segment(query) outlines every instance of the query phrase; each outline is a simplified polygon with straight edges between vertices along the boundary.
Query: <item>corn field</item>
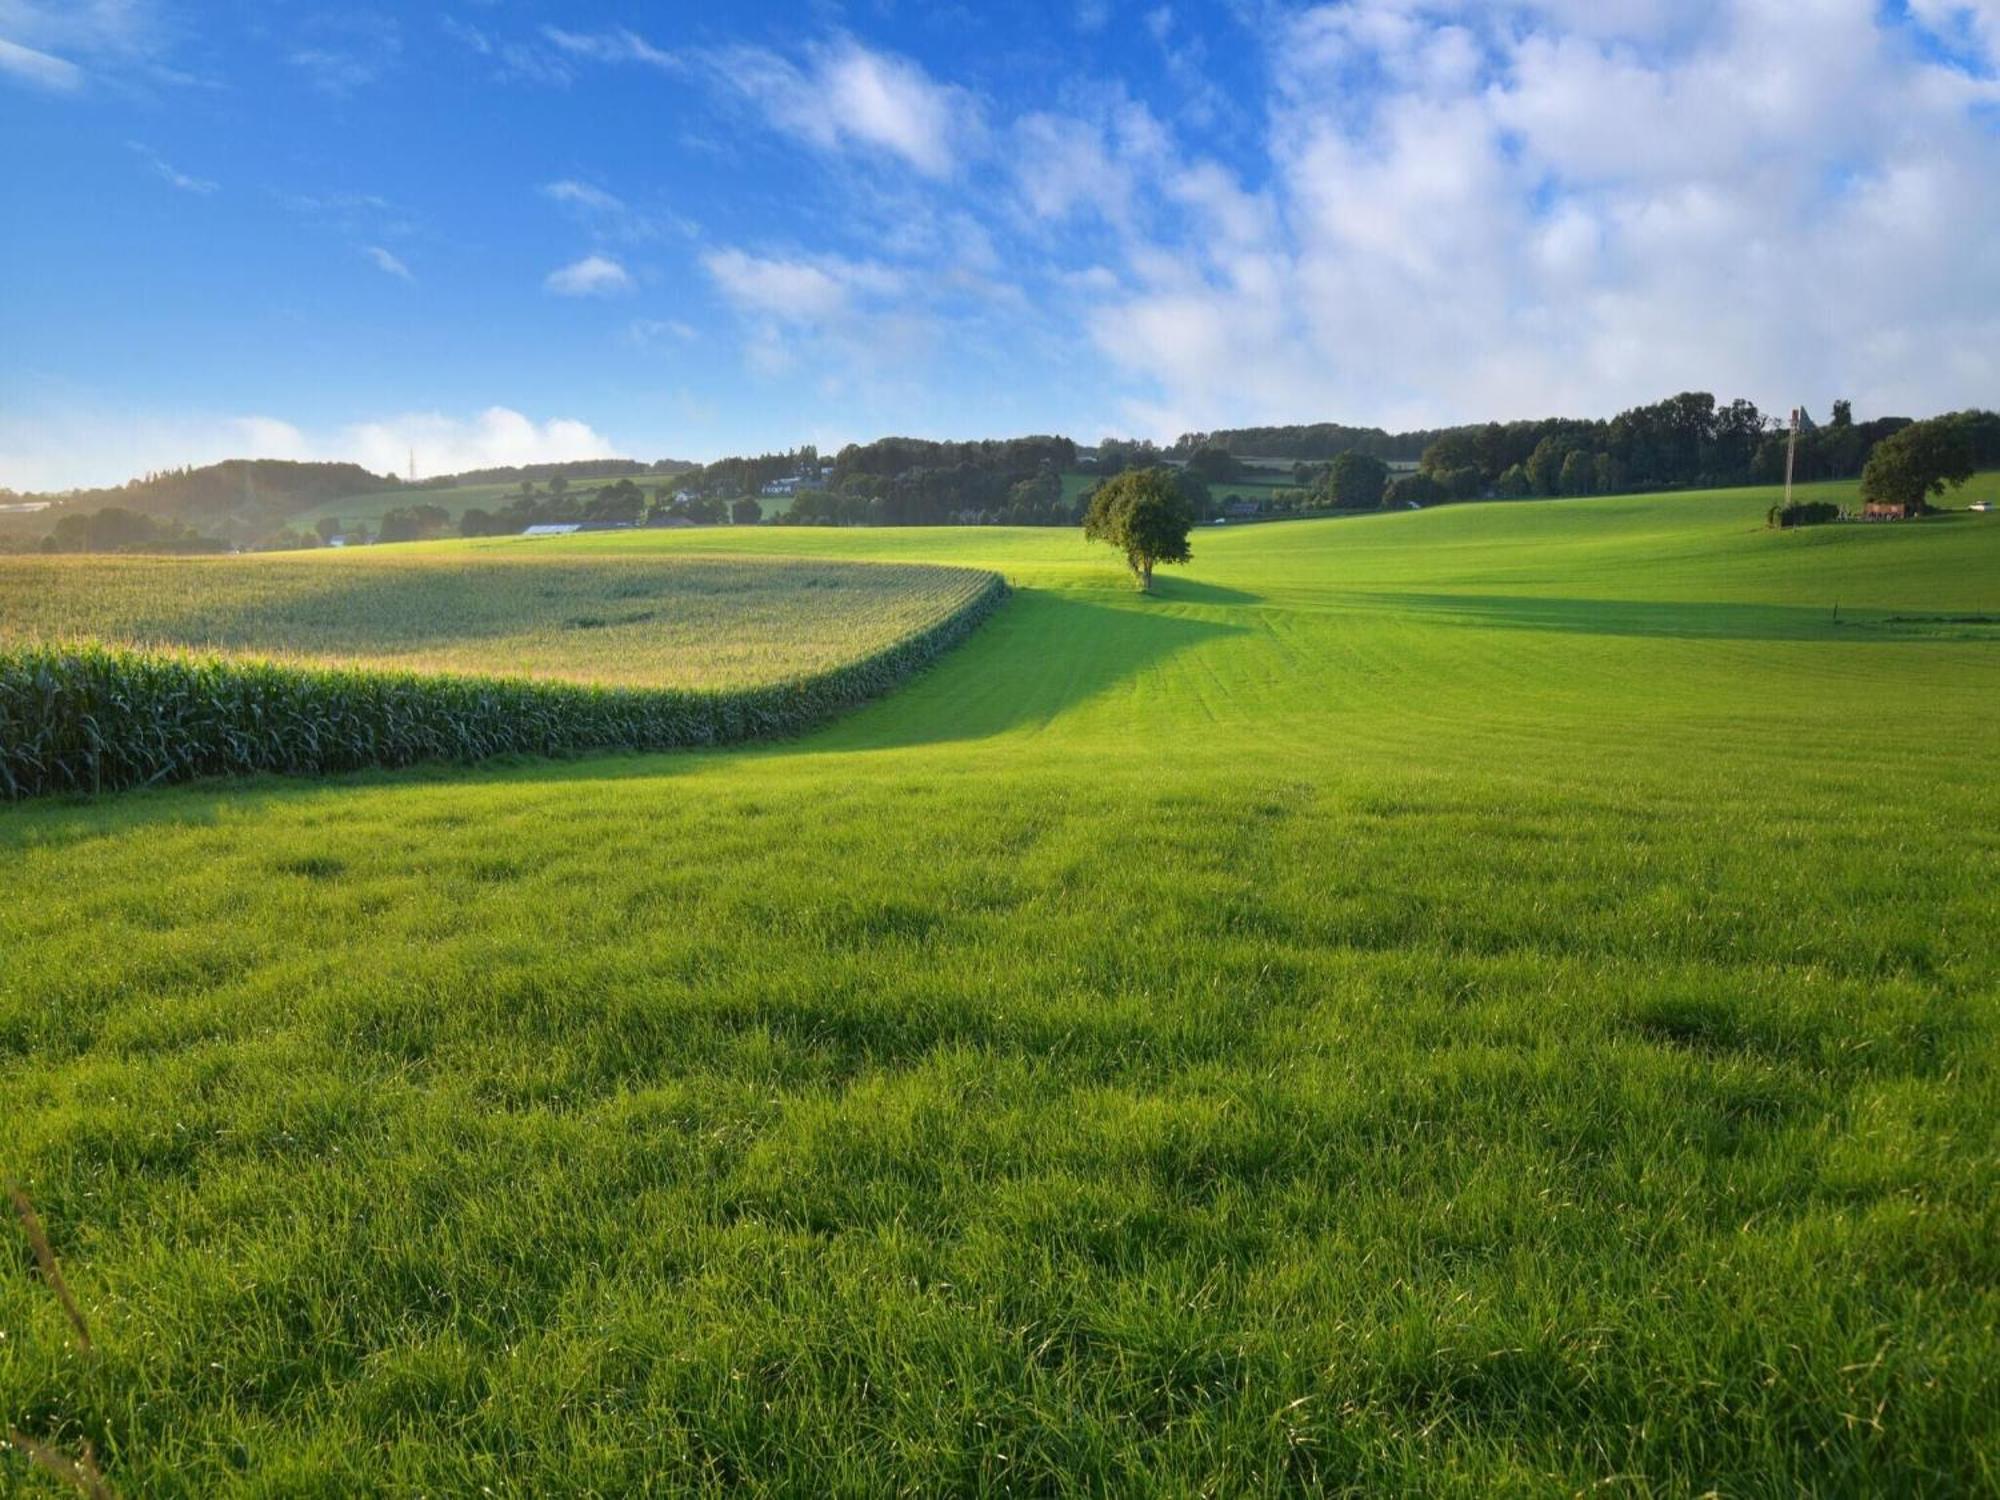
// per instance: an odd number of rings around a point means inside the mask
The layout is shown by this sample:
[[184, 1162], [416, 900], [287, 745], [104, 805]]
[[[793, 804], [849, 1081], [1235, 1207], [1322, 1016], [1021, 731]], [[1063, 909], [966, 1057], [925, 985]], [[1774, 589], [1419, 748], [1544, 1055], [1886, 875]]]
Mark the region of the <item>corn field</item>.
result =
[[739, 687], [785, 683], [870, 655], [954, 612], [983, 586], [983, 574], [960, 567], [787, 558], [599, 554], [584, 558], [531, 550], [380, 549], [234, 557], [0, 556], [0, 647], [85, 639], [144, 651], [274, 660], [293, 665], [537, 678], [618, 687]]
[[0, 643], [0, 798], [102, 792], [202, 778], [257, 773], [312, 775], [433, 761], [470, 762], [501, 754], [558, 756], [599, 749], [657, 750], [719, 744], [799, 732], [891, 688], [956, 644], [1001, 603], [1008, 590], [997, 574], [976, 575], [955, 606], [925, 626], [858, 659], [779, 682], [720, 688], [628, 687], [520, 678], [310, 665], [89, 644]]

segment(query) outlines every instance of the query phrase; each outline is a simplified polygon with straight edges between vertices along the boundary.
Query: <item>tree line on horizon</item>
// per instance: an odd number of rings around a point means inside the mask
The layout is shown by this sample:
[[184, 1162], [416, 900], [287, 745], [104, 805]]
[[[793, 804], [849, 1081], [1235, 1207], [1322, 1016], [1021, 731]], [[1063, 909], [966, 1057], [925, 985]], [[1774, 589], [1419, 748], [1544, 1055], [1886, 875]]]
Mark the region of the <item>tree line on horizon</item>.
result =
[[[650, 520], [753, 524], [765, 517], [756, 496], [779, 486], [791, 503], [773, 522], [800, 525], [1075, 525], [1083, 519], [1092, 491], [1065, 486], [1064, 476], [1081, 473], [1098, 483], [1132, 469], [1166, 466], [1199, 521], [1217, 514], [1216, 490], [1255, 484], [1254, 510], [1265, 515], [1420, 505], [1487, 497], [1571, 496], [1774, 483], [1784, 478], [1786, 427], [1744, 399], [1721, 404], [1708, 392], [1687, 392], [1601, 420], [1555, 418], [1398, 433], [1328, 424], [1190, 432], [1165, 449], [1145, 439], [1105, 438], [1093, 451], [1055, 434], [957, 442], [891, 436], [824, 455], [813, 445], [695, 465], [680, 461], [594, 460], [488, 469], [408, 485], [357, 466], [246, 459], [149, 475], [117, 488], [73, 493], [40, 518], [11, 518], [0, 544], [67, 551], [191, 551], [316, 545], [328, 536], [293, 528], [290, 517], [352, 495], [408, 488], [413, 502], [383, 515], [375, 540], [405, 540], [448, 533], [451, 514], [428, 494], [518, 478], [522, 493], [492, 508], [473, 507], [458, 522], [463, 535], [507, 534], [548, 522], [644, 523]], [[1902, 416], [1855, 422], [1849, 401], [1836, 401], [1825, 425], [1803, 417], [1794, 472], [1799, 482], [1857, 477], [1881, 442], [1912, 424]], [[1974, 467], [2000, 466], [2000, 414], [1957, 412]], [[1292, 458], [1288, 486], [1247, 461]]]

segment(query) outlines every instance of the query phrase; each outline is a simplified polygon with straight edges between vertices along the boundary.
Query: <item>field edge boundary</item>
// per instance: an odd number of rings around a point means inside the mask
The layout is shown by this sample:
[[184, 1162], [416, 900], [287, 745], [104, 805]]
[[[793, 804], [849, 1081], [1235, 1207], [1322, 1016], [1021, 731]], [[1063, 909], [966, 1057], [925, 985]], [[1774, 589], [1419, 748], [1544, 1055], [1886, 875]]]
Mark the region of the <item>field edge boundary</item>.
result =
[[969, 597], [931, 623], [857, 660], [781, 683], [734, 689], [631, 688], [507, 677], [306, 666], [78, 643], [0, 646], [0, 803], [59, 794], [88, 795], [217, 777], [264, 774], [312, 776], [440, 762], [466, 764], [510, 754], [556, 758], [596, 751], [657, 751], [717, 746], [797, 735], [892, 691], [965, 640], [1012, 592], [999, 572], [964, 568], [984, 580]]

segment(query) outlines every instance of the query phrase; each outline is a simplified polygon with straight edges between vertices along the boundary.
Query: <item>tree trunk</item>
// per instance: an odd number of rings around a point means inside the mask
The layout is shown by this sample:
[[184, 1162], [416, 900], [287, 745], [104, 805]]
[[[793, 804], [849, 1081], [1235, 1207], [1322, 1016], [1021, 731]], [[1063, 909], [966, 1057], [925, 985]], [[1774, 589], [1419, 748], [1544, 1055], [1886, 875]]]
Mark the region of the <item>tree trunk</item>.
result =
[[1141, 587], [1144, 592], [1151, 592], [1153, 566], [1151, 559], [1142, 560], [1141, 569]]

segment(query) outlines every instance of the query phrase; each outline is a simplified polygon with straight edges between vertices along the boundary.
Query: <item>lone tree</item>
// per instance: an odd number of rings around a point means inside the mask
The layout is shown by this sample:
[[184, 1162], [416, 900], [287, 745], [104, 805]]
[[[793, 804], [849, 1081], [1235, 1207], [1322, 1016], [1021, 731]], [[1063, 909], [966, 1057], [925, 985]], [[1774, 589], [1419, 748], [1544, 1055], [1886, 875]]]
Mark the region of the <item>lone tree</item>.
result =
[[1928, 497], [1943, 494], [1948, 486], [1963, 485], [1975, 472], [1976, 458], [1967, 425], [1956, 414], [1915, 422], [1877, 443], [1862, 472], [1860, 496], [1867, 503], [1906, 506], [1913, 515], [1929, 509]]
[[1122, 551], [1142, 590], [1150, 591], [1154, 566], [1190, 562], [1189, 534], [1194, 515], [1168, 471], [1158, 467], [1126, 471], [1100, 485], [1094, 493], [1083, 522], [1086, 537], [1108, 543]]

